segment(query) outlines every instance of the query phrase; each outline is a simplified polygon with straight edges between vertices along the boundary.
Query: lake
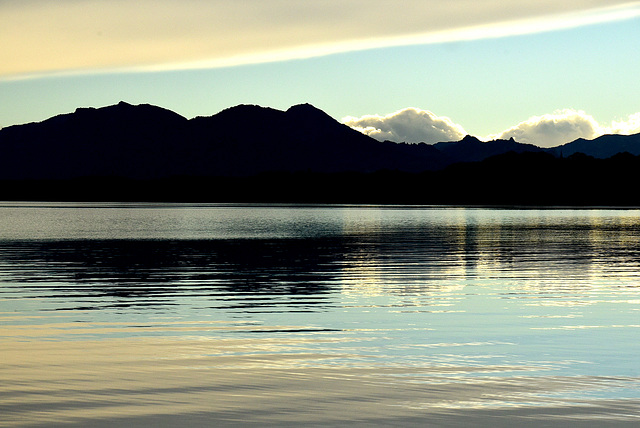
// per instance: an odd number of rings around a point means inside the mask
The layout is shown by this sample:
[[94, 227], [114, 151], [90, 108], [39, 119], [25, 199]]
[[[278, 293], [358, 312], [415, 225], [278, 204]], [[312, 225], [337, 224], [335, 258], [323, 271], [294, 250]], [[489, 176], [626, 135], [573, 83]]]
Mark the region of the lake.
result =
[[347, 426], [639, 426], [640, 412], [640, 210], [594, 209], [506, 209], [439, 207], [182, 204], [54, 203], [0, 202], [0, 427], [73, 426]]

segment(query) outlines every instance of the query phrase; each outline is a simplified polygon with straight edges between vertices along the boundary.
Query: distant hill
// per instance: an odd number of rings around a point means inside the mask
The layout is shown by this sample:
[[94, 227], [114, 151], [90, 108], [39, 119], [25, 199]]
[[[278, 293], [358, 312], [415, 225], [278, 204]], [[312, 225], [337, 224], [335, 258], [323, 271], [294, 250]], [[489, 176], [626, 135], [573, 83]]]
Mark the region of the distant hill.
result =
[[569, 156], [579, 152], [599, 159], [605, 159], [613, 156], [617, 154], [626, 152], [635, 155], [640, 155], [640, 134], [633, 135], [604, 135], [592, 140], [587, 140], [581, 138], [563, 145], [547, 150], [556, 156]]
[[559, 146], [550, 148], [543, 148], [530, 144], [517, 143], [513, 138], [506, 140], [496, 140], [483, 142], [472, 136], [466, 136], [461, 141], [437, 143], [433, 146], [446, 156], [445, 161], [450, 164], [461, 162], [474, 162], [481, 161], [490, 157], [510, 152], [518, 153], [533, 152], [546, 152], [558, 157], [567, 157], [577, 153], [581, 153], [599, 159], [607, 159], [619, 153], [629, 153], [635, 155], [640, 155], [640, 134], [633, 135], [604, 135], [592, 140], [588, 140], [581, 138]]
[[442, 142], [434, 144], [435, 148], [445, 155], [450, 164], [461, 162], [472, 162], [481, 161], [489, 157], [509, 152], [521, 153], [526, 152], [540, 152], [544, 150], [534, 145], [518, 143], [512, 138], [508, 140], [496, 140], [485, 142], [481, 141], [475, 137], [468, 135], [461, 140], [456, 142]]

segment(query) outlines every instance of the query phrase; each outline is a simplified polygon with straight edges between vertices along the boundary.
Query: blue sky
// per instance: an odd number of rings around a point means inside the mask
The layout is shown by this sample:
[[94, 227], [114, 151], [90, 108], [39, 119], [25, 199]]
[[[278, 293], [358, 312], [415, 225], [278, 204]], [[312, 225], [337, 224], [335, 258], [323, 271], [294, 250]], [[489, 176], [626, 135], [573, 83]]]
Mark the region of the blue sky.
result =
[[[132, 31], [123, 32], [121, 44], [95, 46], [98, 51], [74, 63], [72, 58], [65, 62], [64, 51], [75, 47], [73, 38], [65, 36], [71, 47], [52, 45], [45, 49], [60, 49], [62, 57], [59, 64], [42, 54], [43, 60], [3, 47], [0, 56], [17, 64], [0, 70], [0, 126], [36, 121], [83, 106], [101, 107], [123, 100], [132, 103], [149, 103], [168, 108], [188, 117], [211, 115], [236, 104], [249, 103], [283, 109], [298, 103], [310, 102], [337, 119], [381, 139], [434, 142], [448, 140], [467, 133], [486, 138], [515, 136], [516, 140], [551, 146], [580, 137], [591, 138], [606, 132], [629, 133], [640, 132], [640, 54], [640, 2], [622, 2], [624, 7], [603, 10], [601, 4], [612, 5], [617, 2], [574, 1], [564, 10], [552, 10], [551, 2], [514, 2], [539, 5], [543, 9], [521, 12], [508, 11], [496, 22], [476, 11], [468, 16], [459, 10], [440, 9], [441, 16], [452, 20], [429, 32], [437, 17], [419, 34], [419, 18], [406, 24], [413, 34], [403, 34], [401, 15], [397, 27], [381, 25], [380, 36], [356, 19], [340, 24], [345, 28], [331, 35], [335, 14], [316, 21], [306, 17], [297, 28], [287, 21], [278, 29], [278, 22], [272, 23], [265, 37], [270, 43], [254, 52], [244, 51], [259, 44], [257, 37], [246, 46], [233, 47], [226, 57], [195, 49], [197, 55], [189, 58], [151, 58], [128, 51], [119, 59], [118, 50], [141, 39]], [[182, 36], [149, 34], [147, 38], [159, 37], [159, 46], [172, 46], [174, 40], [189, 44]], [[368, 2], [379, 6], [364, 18], [372, 20], [372, 13], [393, 12], [392, 2]], [[499, 8], [499, 2], [455, 0], [446, 4], [460, 3]], [[0, 2], [0, 21], [18, 13]], [[290, 6], [291, 0], [273, 1], [273, 8]], [[240, 37], [232, 25], [224, 30], [232, 37]], [[303, 44], [287, 46], [299, 34]], [[346, 0], [346, 5], [362, 6], [363, 2]], [[113, 10], [114, 22], [119, 22], [118, 8]], [[15, 40], [21, 41], [21, 34], [8, 34]], [[102, 58], [114, 58], [112, 63], [100, 63]], [[117, 4], [119, 0], [104, 0], [103, 4]], [[21, 4], [38, 3], [38, 0], [24, 0]], [[211, 35], [196, 34], [199, 40]], [[469, 27], [478, 34], [467, 35]], [[18, 2], [6, 2], [19, 9]], [[19, 10], [28, 17], [31, 10]], [[444, 3], [426, 0], [433, 5]]]

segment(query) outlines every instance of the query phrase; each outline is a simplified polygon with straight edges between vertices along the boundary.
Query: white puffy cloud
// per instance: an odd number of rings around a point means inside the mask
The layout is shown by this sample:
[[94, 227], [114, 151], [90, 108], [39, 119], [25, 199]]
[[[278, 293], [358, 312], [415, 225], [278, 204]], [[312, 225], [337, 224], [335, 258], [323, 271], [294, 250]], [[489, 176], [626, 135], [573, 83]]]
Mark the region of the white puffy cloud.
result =
[[[486, 141], [497, 139], [513, 139], [518, 142], [532, 144], [542, 147], [555, 147], [580, 138], [593, 139], [605, 134], [617, 134], [628, 135], [640, 133], [640, 112], [629, 115], [626, 119], [612, 121], [610, 125], [601, 124], [591, 115], [581, 110], [563, 109], [550, 114], [532, 117], [504, 131], [480, 138]], [[363, 133], [381, 141], [388, 140], [399, 142], [419, 143], [417, 142], [433, 143], [445, 141], [457, 141], [468, 134], [463, 127], [447, 117], [436, 115], [430, 111], [410, 107], [384, 116], [376, 115], [367, 115], [359, 117], [344, 117], [341, 122]]]
[[467, 134], [461, 125], [454, 123], [450, 118], [436, 115], [430, 111], [413, 108], [406, 108], [384, 116], [376, 115], [367, 115], [360, 117], [344, 117], [341, 122], [355, 129], [380, 141], [388, 140], [399, 142], [420, 143], [418, 142], [433, 143], [444, 141], [454, 141], [459, 140]]
[[626, 120], [614, 121], [609, 126], [601, 124], [592, 116], [581, 110], [565, 109], [553, 113], [532, 117], [500, 133], [491, 135], [484, 139], [488, 140], [497, 138], [504, 139], [514, 138], [517, 142], [533, 144], [542, 147], [553, 147], [561, 145], [579, 138], [593, 139], [605, 134], [620, 134], [627, 135], [640, 133], [640, 112], [630, 115]]
[[564, 109], [553, 113], [540, 116], [534, 116], [498, 134], [490, 136], [489, 139], [497, 138], [504, 139], [514, 138], [517, 142], [532, 144], [542, 147], [554, 147], [579, 138], [592, 139], [602, 134], [602, 128], [594, 118], [583, 111], [568, 109]]
[[313, 1], [287, 0], [207, 0], [55, 0], [1, 0], [0, 5], [0, 26], [2, 37], [0, 48], [0, 76], [22, 76], [43, 73], [113, 69], [173, 69], [223, 66], [298, 58], [379, 47], [466, 40], [538, 32], [631, 18], [640, 15], [639, 3], [626, 0], [511, 0], [506, 3], [502, 0], [404, 0], [400, 8], [396, 0], [333, 0]]
[[631, 135], [632, 134], [640, 133], [640, 112], [638, 112], [628, 116], [627, 120], [619, 121], [613, 121], [610, 127], [608, 127], [606, 133], [615, 134]]

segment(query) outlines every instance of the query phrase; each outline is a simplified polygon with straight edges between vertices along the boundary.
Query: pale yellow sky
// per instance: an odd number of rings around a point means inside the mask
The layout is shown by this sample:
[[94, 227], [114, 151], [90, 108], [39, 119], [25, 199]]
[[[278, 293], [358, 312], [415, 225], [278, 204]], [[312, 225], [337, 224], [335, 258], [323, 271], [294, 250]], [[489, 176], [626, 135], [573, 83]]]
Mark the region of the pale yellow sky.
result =
[[538, 0], [534, 1], [514, 0], [507, 2], [500, 0], [335, 0], [313, 1], [287, 0], [135, 0], [8, 0], [0, 2], [0, 79], [52, 72], [80, 72], [109, 69], [166, 69], [201, 68], [282, 60], [378, 47], [502, 36], [575, 26], [601, 21], [608, 21], [640, 15], [640, 2], [605, 0]]

